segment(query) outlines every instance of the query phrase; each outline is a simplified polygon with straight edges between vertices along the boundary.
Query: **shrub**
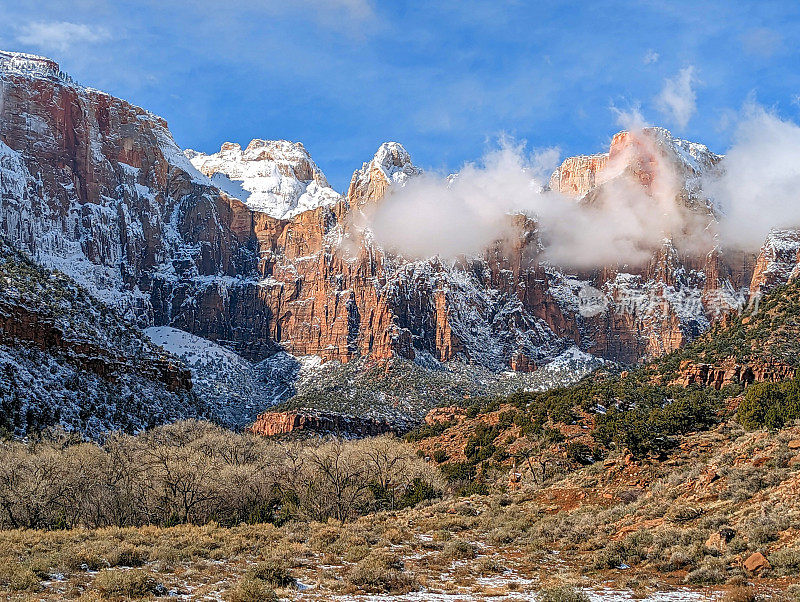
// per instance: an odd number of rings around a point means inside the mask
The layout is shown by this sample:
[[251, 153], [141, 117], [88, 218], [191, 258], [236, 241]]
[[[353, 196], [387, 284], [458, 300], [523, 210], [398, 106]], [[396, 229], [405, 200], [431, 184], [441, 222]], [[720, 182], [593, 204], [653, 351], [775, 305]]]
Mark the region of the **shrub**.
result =
[[0, 566], [0, 583], [5, 584], [11, 591], [20, 591], [31, 590], [40, 584], [40, 578], [30, 567], [10, 559], [5, 559]]
[[568, 444], [566, 449], [567, 457], [572, 460], [581, 464], [589, 464], [593, 463], [593, 456], [591, 448], [587, 444], [580, 442], [572, 442]]
[[744, 526], [744, 532], [749, 543], [759, 545], [765, 544], [774, 541], [778, 539], [780, 532], [786, 529], [792, 524], [784, 510], [779, 509], [768, 511], [762, 509], [761, 513], [748, 519]]
[[276, 602], [278, 598], [277, 594], [262, 580], [250, 577], [245, 577], [239, 582], [234, 590], [229, 594], [228, 599], [232, 602]]
[[296, 580], [289, 574], [287, 564], [283, 559], [274, 558], [259, 563], [247, 570], [246, 575], [247, 578], [260, 580], [268, 584], [273, 587], [287, 587], [295, 584]]
[[703, 561], [700, 567], [690, 572], [686, 577], [686, 582], [691, 584], [704, 585], [718, 584], [723, 583], [727, 579], [726, 566], [723, 560], [715, 557], [707, 556]]
[[441, 496], [443, 493], [426, 481], [420, 478], [415, 478], [412, 482], [410, 486], [406, 488], [399, 500], [399, 508], [415, 506], [420, 502], [436, 498]]
[[784, 548], [771, 554], [768, 559], [775, 572], [783, 576], [790, 576], [800, 574], [800, 548]]
[[620, 448], [627, 448], [635, 455], [640, 457], [652, 452], [662, 453], [674, 446], [674, 436], [710, 427], [718, 421], [719, 393], [703, 390], [692, 390], [678, 391], [661, 387], [639, 386], [623, 393], [634, 407], [630, 409], [615, 409], [596, 418], [595, 437], [606, 446], [613, 442]]
[[689, 522], [698, 518], [702, 515], [702, 509], [695, 507], [683, 505], [677, 505], [670, 508], [666, 515], [667, 520], [673, 523], [684, 523]]
[[536, 594], [536, 598], [537, 602], [589, 602], [589, 597], [583, 592], [570, 585], [563, 585], [542, 590]]
[[128, 570], [109, 569], [101, 572], [96, 578], [94, 582], [94, 587], [103, 594], [107, 596], [132, 597], [143, 597], [148, 596], [156, 591], [157, 584], [154, 578], [145, 571], [140, 569]]
[[347, 578], [348, 582], [364, 592], [382, 592], [395, 594], [406, 593], [414, 589], [416, 585], [412, 576], [402, 571], [402, 563], [394, 556], [383, 554], [375, 554], [361, 560], [351, 569]]
[[451, 422], [443, 421], [432, 424], [428, 424], [426, 423], [407, 433], [404, 437], [407, 442], [412, 443], [440, 435], [449, 427], [454, 423]]
[[482, 575], [500, 574], [506, 571], [505, 566], [497, 558], [491, 557], [493, 558], [484, 558], [478, 563], [477, 570]]
[[790, 381], [782, 383], [759, 383], [753, 384], [748, 388], [742, 401], [737, 411], [737, 419], [742, 426], [748, 429], [766, 428], [771, 429], [781, 428], [786, 422], [800, 417], [800, 376]]
[[446, 451], [442, 449], [437, 449], [432, 453], [432, 458], [437, 464], [441, 464], [447, 461], [449, 457]]
[[462, 480], [471, 480], [475, 478], [477, 474], [476, 466], [472, 463], [468, 462], [451, 462], [442, 465], [439, 467], [444, 477], [450, 482]]
[[447, 558], [460, 560], [471, 559], [475, 558], [476, 554], [475, 546], [472, 544], [463, 540], [457, 539], [446, 543], [442, 551], [442, 555]]
[[490, 426], [484, 423], [479, 423], [471, 434], [466, 444], [464, 452], [467, 459], [473, 463], [479, 463], [492, 457], [497, 450], [494, 441], [500, 433], [500, 429], [498, 425]]
[[722, 602], [754, 602], [758, 599], [753, 588], [744, 586], [739, 586], [731, 589], [726, 592], [722, 599]]

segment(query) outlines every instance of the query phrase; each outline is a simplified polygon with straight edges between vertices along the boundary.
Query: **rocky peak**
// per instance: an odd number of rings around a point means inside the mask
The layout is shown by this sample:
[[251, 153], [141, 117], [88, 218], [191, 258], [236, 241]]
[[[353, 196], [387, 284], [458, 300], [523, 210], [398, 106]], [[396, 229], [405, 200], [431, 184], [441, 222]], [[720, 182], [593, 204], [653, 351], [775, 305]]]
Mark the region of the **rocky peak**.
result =
[[219, 152], [209, 155], [188, 149], [185, 154], [196, 168], [209, 177], [218, 188], [233, 197], [243, 201], [253, 210], [263, 212], [280, 219], [289, 219], [302, 212], [338, 202], [342, 198], [330, 186], [326, 178], [302, 144], [283, 140], [271, 140], [253, 139], [243, 151], [238, 143], [224, 142]]
[[45, 57], [29, 54], [16, 52], [0, 51], [0, 70], [33, 76], [48, 77], [66, 81], [72, 81], [67, 75], [60, 71], [58, 63], [51, 59]]
[[364, 163], [361, 169], [354, 172], [348, 191], [348, 200], [352, 206], [360, 206], [377, 201], [382, 198], [390, 186], [395, 185], [403, 186], [409, 178], [421, 174], [422, 170], [414, 165], [409, 154], [403, 146], [396, 142], [385, 142], [378, 149], [371, 161]]
[[800, 231], [793, 229], [772, 229], [768, 235], [760, 251], [754, 270], [750, 287], [750, 294], [766, 294], [777, 286], [784, 284], [797, 274], [800, 263]]
[[623, 131], [616, 134], [612, 139], [608, 156], [611, 160], [621, 156], [625, 157], [628, 163], [635, 161], [651, 162], [658, 159], [667, 159], [680, 171], [680, 175], [687, 177], [698, 176], [710, 170], [721, 160], [722, 156], [712, 152], [704, 145], [682, 139], [676, 138], [666, 128], [656, 127], [647, 127], [638, 132]]
[[614, 135], [607, 153], [569, 157], [553, 173], [550, 180], [550, 188], [567, 195], [580, 198], [598, 185], [625, 174], [632, 175], [643, 187], [651, 187], [660, 178], [669, 178], [690, 195], [696, 194], [699, 190], [699, 178], [713, 169], [720, 161], [722, 156], [712, 152], [704, 145], [674, 137], [668, 130], [658, 127], [649, 127], [637, 132], [621, 131]]

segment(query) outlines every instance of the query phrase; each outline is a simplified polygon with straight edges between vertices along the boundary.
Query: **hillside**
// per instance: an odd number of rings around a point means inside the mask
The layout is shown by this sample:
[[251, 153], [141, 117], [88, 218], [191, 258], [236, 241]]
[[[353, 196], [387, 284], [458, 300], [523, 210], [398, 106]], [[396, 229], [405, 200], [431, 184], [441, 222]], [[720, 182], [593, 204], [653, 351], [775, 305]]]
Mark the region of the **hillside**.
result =
[[474, 476], [482, 474], [488, 484], [494, 473], [517, 465], [533, 471], [532, 456], [561, 469], [572, 469], [601, 460], [611, 454], [624, 452], [638, 459], [664, 459], [680, 445], [685, 435], [737, 419], [748, 427], [780, 426], [800, 417], [800, 403], [792, 379], [798, 366], [798, 336], [800, 332], [800, 281], [793, 279], [787, 284], [777, 287], [740, 315], [731, 315], [685, 348], [623, 373], [602, 368], [573, 385], [540, 392], [519, 392], [506, 396], [494, 396], [458, 403], [456, 407], [430, 413], [424, 426], [408, 435], [453, 478], [453, 483], [475, 487]]
[[706, 364], [720, 367], [726, 364], [738, 364], [757, 372], [761, 370], [760, 374], [751, 377], [758, 380], [769, 380], [771, 375], [763, 373], [764, 369], [784, 372], [775, 374], [776, 381], [784, 378], [800, 365], [800, 280], [794, 278], [787, 283], [775, 287], [770, 294], [753, 300], [743, 312], [731, 315], [684, 349], [653, 363], [651, 369], [655, 369], [663, 378], [680, 377], [681, 363], [688, 362]]
[[58, 272], [44, 270], [0, 238], [0, 395], [2, 428], [6, 433], [21, 436], [55, 425], [96, 438], [111, 430], [135, 431], [184, 418], [208, 416], [207, 409], [194, 393], [189, 372], [178, 360], [150, 342], [137, 328], [120, 318], [70, 278]]

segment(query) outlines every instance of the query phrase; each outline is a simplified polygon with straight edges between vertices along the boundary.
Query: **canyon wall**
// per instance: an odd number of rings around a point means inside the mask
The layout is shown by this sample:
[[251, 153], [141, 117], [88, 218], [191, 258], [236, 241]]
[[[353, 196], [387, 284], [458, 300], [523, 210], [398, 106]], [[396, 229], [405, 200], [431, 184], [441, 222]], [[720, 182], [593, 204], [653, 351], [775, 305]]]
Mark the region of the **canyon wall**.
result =
[[[760, 258], [727, 252], [685, 253], [667, 240], [643, 266], [612, 266], [583, 273], [569, 273], [539, 261], [534, 221], [523, 215], [510, 216], [509, 236], [474, 258], [413, 260], [388, 254], [372, 242], [368, 216], [383, 197], [421, 173], [401, 144], [387, 143], [353, 175], [346, 197], [335, 193], [301, 144], [255, 140], [244, 150], [228, 142], [214, 155], [179, 150], [162, 118], [107, 94], [76, 85], [49, 59], [0, 52], [0, 233], [44, 265], [62, 270], [138, 326], [169, 325], [218, 342], [255, 361], [281, 350], [345, 362], [367, 355], [379, 360], [397, 356], [411, 359], [423, 351], [442, 361], [461, 359], [496, 369], [534, 370], [574, 345], [600, 356], [628, 363], [674, 350], [707, 328], [710, 323], [746, 302], [750, 289], [772, 284], [776, 260], [768, 248]], [[711, 216], [713, 211], [697, 198], [696, 179], [720, 159], [701, 145], [673, 138], [666, 130], [652, 129], [645, 145], [623, 132], [613, 138], [608, 154], [568, 158], [550, 180], [552, 187], [579, 202], [589, 202], [594, 190], [614, 177], [632, 177], [647, 190], [656, 183], [658, 162], [670, 162], [681, 175], [680, 201]], [[274, 174], [277, 184], [258, 189], [247, 178]], [[782, 251], [780, 262], [797, 261]]]

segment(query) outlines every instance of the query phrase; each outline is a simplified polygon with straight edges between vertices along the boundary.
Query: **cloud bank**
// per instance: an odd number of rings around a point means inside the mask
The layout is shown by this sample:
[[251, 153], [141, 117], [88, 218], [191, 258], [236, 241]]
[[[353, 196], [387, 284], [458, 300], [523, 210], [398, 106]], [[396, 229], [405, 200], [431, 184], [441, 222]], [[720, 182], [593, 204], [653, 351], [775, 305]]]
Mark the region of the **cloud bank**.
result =
[[721, 163], [722, 171], [719, 177], [713, 175], [707, 178], [703, 185], [704, 192], [712, 197], [723, 213], [720, 224], [722, 239], [726, 244], [747, 250], [758, 249], [771, 228], [788, 228], [800, 226], [800, 126], [756, 105], [746, 107], [737, 129], [734, 143]]
[[604, 171], [602, 183], [582, 202], [548, 189], [545, 185], [557, 162], [557, 152], [552, 149], [526, 156], [523, 146], [504, 143], [477, 164], [469, 164], [456, 176], [445, 177], [428, 174], [411, 180], [405, 187], [391, 192], [380, 204], [373, 218], [372, 226], [376, 240], [386, 248], [415, 257], [473, 255], [479, 254], [493, 243], [518, 236], [511, 226], [511, 214], [523, 213], [536, 221], [539, 240], [543, 248], [540, 258], [566, 267], [585, 268], [615, 263], [636, 264], [646, 261], [667, 236], [690, 245], [698, 243], [686, 233], [701, 232], [709, 220], [699, 219], [676, 200], [682, 181], [667, 161], [655, 164], [652, 183], [647, 190], [630, 178], [621, 176], [632, 152], [658, 153], [650, 137], [633, 132], [635, 142], [629, 150], [617, 155]]
[[[703, 255], [717, 246], [757, 252], [772, 227], [800, 227], [800, 127], [761, 108], [751, 106], [741, 118], [735, 143], [717, 169], [703, 177], [696, 192], [699, 203], [692, 208], [686, 203], [685, 178], [680, 161], [668, 159], [655, 136], [642, 132], [645, 122], [638, 110], [618, 113], [620, 122], [631, 126], [629, 144], [613, 156], [598, 176], [595, 188], [581, 201], [548, 189], [546, 182], [559, 157], [555, 149], [526, 155], [524, 146], [503, 141], [498, 148], [454, 176], [427, 174], [411, 180], [404, 188], [391, 191], [378, 207], [371, 223], [377, 242], [386, 248], [414, 257], [478, 255], [494, 243], [520, 235], [512, 226], [511, 214], [522, 213], [536, 221], [540, 259], [568, 268], [592, 268], [614, 264], [634, 266], [648, 260], [667, 238], [681, 251]], [[704, 208], [703, 198], [712, 198], [717, 216], [716, 221]]]

